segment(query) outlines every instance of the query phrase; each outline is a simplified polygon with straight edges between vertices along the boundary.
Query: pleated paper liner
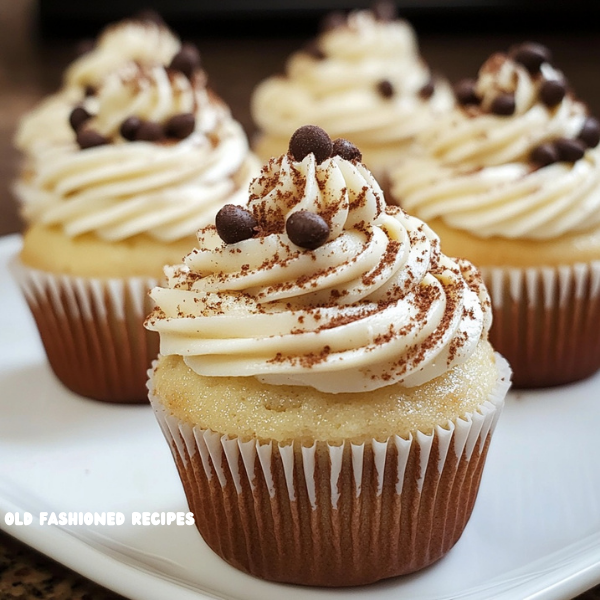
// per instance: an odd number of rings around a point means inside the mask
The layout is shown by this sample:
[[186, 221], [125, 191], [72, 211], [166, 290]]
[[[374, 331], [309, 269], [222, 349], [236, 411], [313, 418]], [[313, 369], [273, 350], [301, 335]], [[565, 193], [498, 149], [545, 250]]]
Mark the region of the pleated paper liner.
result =
[[84, 278], [39, 271], [28, 267], [15, 258], [10, 264], [10, 269], [24, 295], [35, 320], [48, 360], [57, 378], [70, 390], [85, 397], [109, 402], [130, 403], [147, 403], [147, 369], [158, 354], [159, 339], [157, 334], [144, 329], [143, 321], [153, 305], [147, 291], [158, 283], [157, 279], [140, 277], [121, 279]]
[[268, 580], [318, 586], [343, 586], [360, 585], [419, 570], [443, 557], [462, 535], [475, 502], [490, 441], [510, 383], [510, 369], [502, 357], [496, 356], [501, 374], [496, 389], [477, 411], [436, 428], [430, 436], [418, 431], [408, 439], [397, 436], [358, 444], [346, 442], [339, 446], [317, 441], [308, 447], [299, 443], [281, 444], [275, 441], [244, 440], [188, 424], [171, 415], [154, 395], [150, 378], [150, 400], [159, 423], [172, 451], [190, 507], [202, 537], [217, 554], [240, 570]]
[[525, 269], [494, 267], [481, 269], [491, 297], [493, 308], [493, 323], [490, 333], [490, 340], [495, 349], [509, 361], [513, 371], [513, 385], [520, 388], [535, 388], [560, 385], [582, 380], [600, 369], [600, 260], [587, 263], [580, 263], [569, 266], [530, 268]]

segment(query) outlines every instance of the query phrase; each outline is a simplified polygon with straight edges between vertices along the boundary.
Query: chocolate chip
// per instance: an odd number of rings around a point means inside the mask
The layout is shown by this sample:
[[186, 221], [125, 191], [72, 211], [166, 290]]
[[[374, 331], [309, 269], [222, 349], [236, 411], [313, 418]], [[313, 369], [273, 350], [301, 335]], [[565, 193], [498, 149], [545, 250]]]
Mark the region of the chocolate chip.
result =
[[345, 25], [347, 21], [347, 16], [342, 12], [338, 11], [334, 11], [326, 14], [323, 18], [320, 23], [319, 29], [323, 32], [333, 30]]
[[584, 143], [580, 140], [565, 138], [555, 140], [554, 145], [558, 153], [559, 159], [560, 161], [569, 162], [575, 162], [584, 156], [586, 148]]
[[97, 90], [95, 87], [89, 84], [84, 86], [84, 93], [85, 97], [95, 96]]
[[422, 99], [426, 100], [432, 97], [434, 93], [435, 89], [435, 84], [433, 79], [430, 79], [419, 91], [419, 95]]
[[392, 21], [396, 19], [398, 15], [396, 6], [394, 2], [386, 0], [380, 0], [373, 3], [371, 9], [376, 18], [381, 21]]
[[179, 51], [172, 59], [169, 68], [183, 73], [190, 80], [194, 72], [200, 65], [200, 54], [196, 46], [189, 43], [183, 44]]
[[513, 115], [516, 107], [514, 94], [510, 93], [500, 93], [492, 102], [490, 108], [491, 112], [497, 115], [504, 116], [508, 116]]
[[540, 44], [532, 42], [526, 42], [513, 48], [509, 53], [513, 60], [521, 64], [532, 74], [538, 73], [542, 64], [551, 62], [552, 58], [550, 50], [546, 47]]
[[349, 141], [342, 138], [337, 138], [333, 143], [333, 149], [332, 156], [339, 156], [343, 159], [350, 161], [362, 161], [362, 155], [359, 149], [353, 144]]
[[480, 104], [480, 99], [476, 93], [476, 81], [473, 79], [464, 79], [457, 82], [453, 87], [456, 98], [459, 103], [464, 106], [471, 105], [476, 105]]
[[165, 126], [165, 131], [167, 136], [182, 140], [188, 137], [195, 129], [195, 117], [193, 113], [180, 113], [182, 114], [175, 115], [168, 120]]
[[91, 118], [92, 115], [82, 106], [76, 106], [71, 112], [69, 116], [69, 122], [71, 127], [76, 133], [82, 125]]
[[330, 232], [329, 226], [323, 218], [318, 214], [302, 210], [293, 213], [286, 221], [286, 232], [289, 238], [295, 245], [308, 249], [313, 250], [321, 246], [326, 242]]
[[253, 237], [258, 229], [258, 224], [254, 216], [247, 210], [240, 206], [231, 204], [227, 204], [220, 209], [216, 215], [215, 220], [216, 229], [218, 234], [225, 243], [229, 244], [233, 244]]
[[158, 123], [150, 121], [141, 121], [137, 129], [134, 137], [135, 141], [144, 141], [153, 142], [158, 141], [163, 138], [164, 134], [163, 127]]
[[542, 167], [558, 162], [559, 158], [558, 152], [552, 143], [544, 143], [534, 148], [530, 155], [530, 161]]
[[585, 143], [590, 148], [596, 147], [600, 141], [600, 123], [595, 117], [587, 117], [585, 120], [578, 137], [578, 139]]
[[140, 118], [136, 116], [131, 116], [124, 120], [121, 125], [119, 131], [122, 137], [127, 140], [132, 141], [136, 139], [137, 132], [142, 122]]
[[332, 153], [333, 144], [329, 136], [324, 130], [317, 126], [311, 125], [308, 125], [298, 128], [291, 137], [289, 145], [289, 152], [296, 161], [302, 161], [308, 154], [313, 153], [318, 164], [330, 157]]
[[394, 94], [394, 88], [392, 84], [387, 80], [381, 80], [377, 85], [377, 90], [380, 95], [385, 98], [391, 98]]
[[81, 128], [77, 131], [76, 140], [78, 144], [81, 149], [86, 149], [99, 146], [109, 144], [108, 139], [99, 133], [92, 129], [86, 128]]
[[540, 87], [539, 95], [540, 99], [547, 107], [551, 108], [557, 106], [562, 101], [566, 94], [567, 87], [565, 82], [561, 80], [545, 80]]
[[304, 45], [303, 49], [305, 53], [318, 60], [322, 60], [326, 58], [326, 56], [319, 46], [318, 40], [312, 40]]

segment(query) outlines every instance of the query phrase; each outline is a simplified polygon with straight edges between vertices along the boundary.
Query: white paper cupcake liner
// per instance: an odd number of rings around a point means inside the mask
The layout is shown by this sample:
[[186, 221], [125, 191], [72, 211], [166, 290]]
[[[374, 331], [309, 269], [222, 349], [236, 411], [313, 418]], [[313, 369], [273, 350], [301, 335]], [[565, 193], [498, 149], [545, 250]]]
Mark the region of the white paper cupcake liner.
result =
[[490, 340], [495, 349], [506, 357], [513, 370], [513, 382], [516, 387], [542, 387], [563, 384], [583, 379], [600, 369], [600, 260], [587, 263], [579, 263], [569, 266], [530, 268], [524, 269], [495, 267], [481, 269], [492, 300], [493, 312], [493, 323], [490, 334]]
[[150, 400], [163, 433], [172, 450], [197, 527], [208, 545], [230, 564], [261, 578], [307, 585], [343, 586], [358, 585], [418, 570], [441, 558], [458, 540], [470, 516], [475, 501], [489, 443], [510, 384], [510, 367], [498, 354], [499, 380], [495, 389], [477, 411], [438, 427], [430, 434], [418, 432], [406, 439], [398, 436], [356, 444], [348, 442], [336, 446], [319, 440], [309, 447], [297, 442], [286, 444], [255, 439], [245, 440], [188, 424], [169, 413], [154, 394], [150, 378]]
[[158, 354], [159, 340], [157, 335], [144, 329], [143, 320], [153, 306], [148, 291], [159, 282], [153, 278], [134, 277], [121, 279], [84, 278], [46, 272], [27, 267], [16, 257], [8, 265], [23, 293], [36, 322], [50, 365], [60, 381], [71, 390], [86, 397], [112, 402], [147, 402], [146, 380], [148, 367]]

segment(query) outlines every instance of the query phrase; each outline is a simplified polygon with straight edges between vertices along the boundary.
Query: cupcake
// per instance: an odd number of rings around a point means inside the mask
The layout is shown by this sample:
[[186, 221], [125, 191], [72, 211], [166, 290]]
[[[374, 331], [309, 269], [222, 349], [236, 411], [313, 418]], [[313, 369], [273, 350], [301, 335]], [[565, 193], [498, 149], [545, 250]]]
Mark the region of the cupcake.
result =
[[248, 208], [228, 204], [217, 215], [214, 225], [198, 231], [199, 247], [185, 257], [183, 264], [166, 268], [167, 284], [150, 292], [157, 305], [145, 325], [160, 334], [160, 355], [150, 372], [149, 397], [170, 447], [196, 524], [207, 545], [230, 564], [250, 574], [270, 580], [320, 586], [352, 586], [417, 571], [441, 558], [457, 542], [472, 512], [493, 430], [509, 385], [510, 369], [487, 341], [491, 303], [478, 272], [467, 262], [442, 255], [437, 237], [427, 225], [395, 206], [386, 206], [381, 189], [361, 160], [360, 150], [345, 140], [332, 141], [320, 127], [306, 126], [293, 133], [288, 154], [270, 160], [251, 185]]
[[428, 223], [436, 230], [449, 254], [465, 257], [481, 268], [492, 297], [494, 320], [490, 341], [511, 363], [516, 387], [539, 387], [563, 384], [585, 378], [600, 368], [600, 343], [596, 332], [600, 324], [600, 304], [597, 284], [600, 274], [600, 125], [571, 89], [564, 75], [553, 65], [549, 49], [530, 41], [491, 56], [480, 69], [477, 80], [463, 80], [456, 85], [457, 107], [417, 138], [419, 149], [390, 172], [393, 200]]
[[322, 34], [288, 58], [284, 75], [273, 76], [260, 83], [254, 91], [251, 100], [252, 117], [259, 131], [253, 145], [258, 157], [265, 160], [286, 152], [290, 134], [306, 123], [313, 123], [322, 127], [333, 136], [345, 138], [360, 147], [366, 164], [379, 181], [384, 181], [386, 168], [404, 154], [417, 133], [436, 116], [449, 110], [454, 103], [450, 86], [440, 77], [433, 78], [430, 69], [420, 56], [415, 33], [407, 21], [396, 18], [392, 3], [378, 3], [370, 10], [356, 10], [348, 14], [332, 13], [324, 20]]
[[104, 78], [94, 93], [72, 104], [66, 121], [70, 124], [70, 138], [63, 142], [55, 141], [31, 155], [15, 186], [26, 225], [21, 253], [13, 267], [36, 320], [50, 363], [61, 382], [83, 396], [110, 401], [147, 402], [146, 372], [158, 350], [158, 338], [143, 328], [144, 317], [152, 307], [146, 293], [159, 282], [165, 264], [178, 261], [194, 247], [196, 230], [214, 220], [216, 212], [226, 203], [247, 201], [247, 187], [257, 165], [241, 125], [232, 118], [226, 105], [206, 87], [206, 77], [199, 65], [199, 55], [188, 47], [176, 55], [169, 65], [128, 62]]
[[173, 58], [182, 48], [180, 41], [161, 20], [146, 12], [110, 25], [103, 30], [92, 47], [69, 65], [64, 75], [60, 90], [46, 98], [37, 106], [22, 118], [18, 125], [15, 137], [15, 146], [26, 156], [36, 153], [38, 149], [47, 147], [59, 142], [67, 142], [71, 140], [71, 132], [68, 121], [69, 114], [74, 104], [94, 92], [106, 76], [125, 63], [134, 61], [140, 64], [169, 64]]

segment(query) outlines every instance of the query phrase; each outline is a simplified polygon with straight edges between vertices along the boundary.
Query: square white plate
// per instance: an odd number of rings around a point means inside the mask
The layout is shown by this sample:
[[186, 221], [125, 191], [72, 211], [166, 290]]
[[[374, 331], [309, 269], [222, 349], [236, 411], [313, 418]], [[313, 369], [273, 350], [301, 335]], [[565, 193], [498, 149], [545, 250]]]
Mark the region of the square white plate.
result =
[[[187, 600], [207, 598], [241, 600], [325, 600], [350, 596], [355, 600], [416, 600], [569, 599], [600, 581], [600, 374], [581, 383], [556, 389], [523, 393], [510, 393], [492, 443], [474, 513], [461, 539], [444, 559], [420, 573], [361, 588], [333, 590], [287, 586], [261, 581], [234, 570], [210, 551], [193, 526], [132, 526], [132, 512], [187, 511], [186, 501], [170, 453], [149, 406], [114, 406], [84, 399], [62, 388], [48, 366], [29, 310], [7, 271], [7, 261], [20, 249], [20, 236], [0, 238], [0, 528], [88, 577], [134, 600]], [[36, 521], [28, 526], [6, 525], [6, 512], [32, 513], [70, 511], [120, 511], [127, 517], [123, 526], [41, 526]]]

